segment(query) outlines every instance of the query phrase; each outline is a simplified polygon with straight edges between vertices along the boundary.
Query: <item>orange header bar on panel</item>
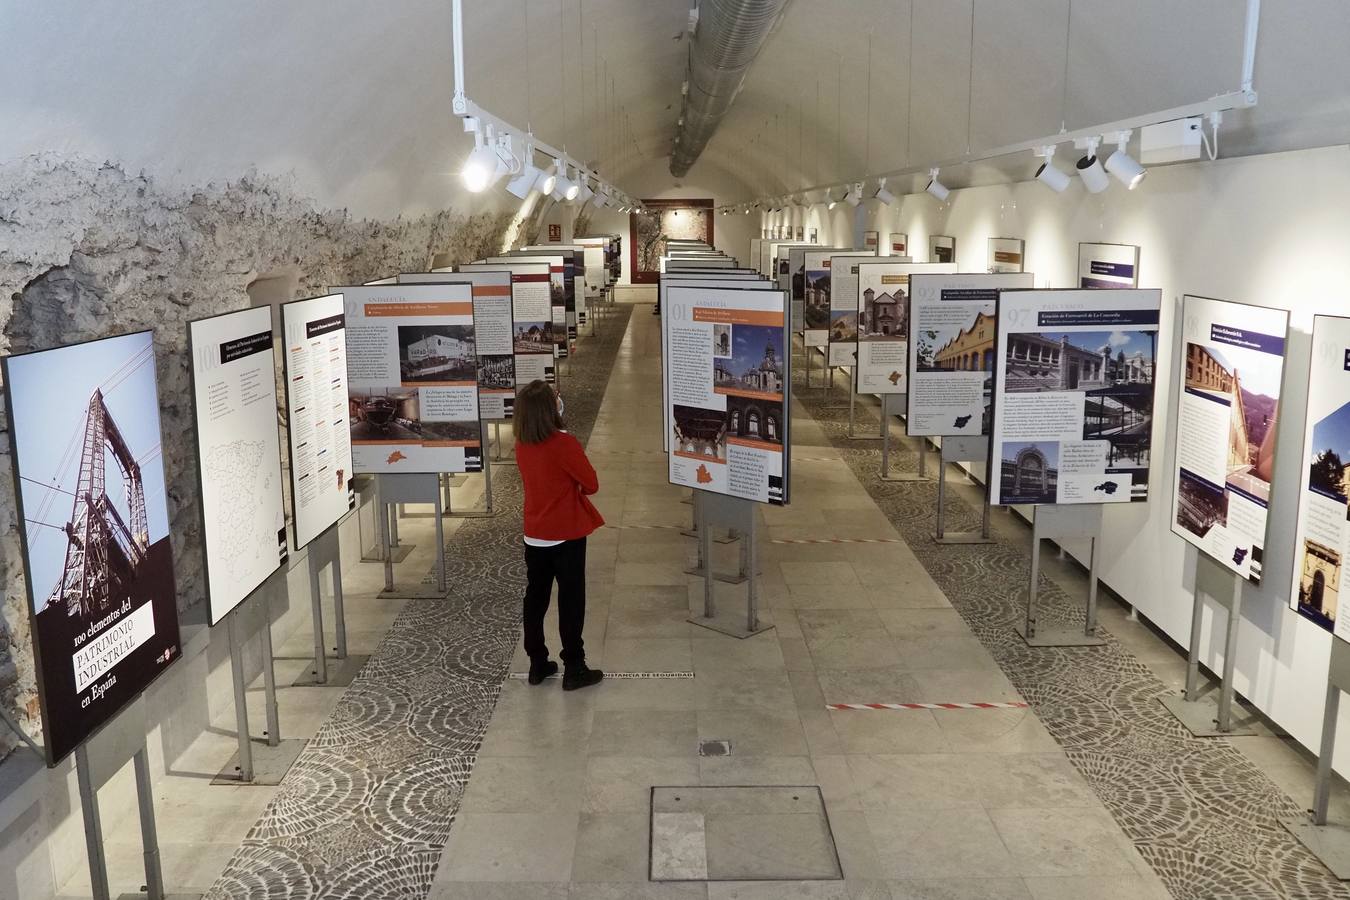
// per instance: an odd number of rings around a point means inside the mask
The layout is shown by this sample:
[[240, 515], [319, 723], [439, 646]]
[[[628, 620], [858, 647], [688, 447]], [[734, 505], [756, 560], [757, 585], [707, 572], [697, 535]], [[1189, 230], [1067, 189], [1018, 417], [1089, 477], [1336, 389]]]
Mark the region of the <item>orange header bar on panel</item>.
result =
[[439, 316], [472, 316], [472, 302], [409, 302], [405, 303], [365, 303], [364, 311], [366, 318], [389, 317]]
[[782, 327], [784, 323], [784, 314], [779, 311], [771, 311], [694, 307], [693, 312], [693, 321], [710, 323], [756, 325], [774, 327]]

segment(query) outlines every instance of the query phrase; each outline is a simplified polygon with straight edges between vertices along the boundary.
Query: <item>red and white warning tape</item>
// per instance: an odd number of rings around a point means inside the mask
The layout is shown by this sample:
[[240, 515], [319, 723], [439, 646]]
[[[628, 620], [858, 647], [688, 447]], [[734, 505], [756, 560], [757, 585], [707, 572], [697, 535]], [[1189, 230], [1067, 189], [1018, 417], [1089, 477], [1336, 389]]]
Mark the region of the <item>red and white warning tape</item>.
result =
[[831, 710], [947, 710], [970, 709], [1021, 709], [1030, 708], [1027, 702], [975, 702], [973, 703], [878, 703], [856, 704], [847, 703], [835, 704], [827, 704], [826, 709]]
[[891, 539], [870, 538], [863, 539], [820, 538], [818, 539], [771, 539], [768, 543], [777, 544], [879, 544], [904, 543], [904, 539], [897, 538]]
[[685, 525], [661, 524], [641, 524], [617, 525], [605, 524], [605, 528], [620, 530], [629, 529], [662, 530], [681, 530], [689, 527]]

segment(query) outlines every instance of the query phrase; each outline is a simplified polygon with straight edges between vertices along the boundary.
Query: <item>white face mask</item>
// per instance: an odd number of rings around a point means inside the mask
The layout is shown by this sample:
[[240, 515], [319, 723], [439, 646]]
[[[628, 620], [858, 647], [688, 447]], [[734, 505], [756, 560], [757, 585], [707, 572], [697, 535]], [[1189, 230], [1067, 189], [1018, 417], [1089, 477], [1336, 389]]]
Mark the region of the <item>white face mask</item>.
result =
[[565, 405], [562, 397], [559, 394], [557, 397], [557, 410], [560, 417], [564, 415], [565, 409]]

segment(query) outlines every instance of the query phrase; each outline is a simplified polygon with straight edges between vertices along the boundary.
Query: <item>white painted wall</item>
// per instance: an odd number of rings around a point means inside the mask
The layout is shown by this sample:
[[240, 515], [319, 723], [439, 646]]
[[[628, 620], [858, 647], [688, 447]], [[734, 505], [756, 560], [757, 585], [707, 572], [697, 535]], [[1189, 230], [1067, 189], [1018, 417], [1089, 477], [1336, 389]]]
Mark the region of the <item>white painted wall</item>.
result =
[[[1139, 245], [1141, 286], [1163, 289], [1164, 311], [1160, 348], [1171, 348], [1171, 356], [1160, 355], [1152, 495], [1148, 503], [1108, 508], [1101, 566], [1102, 580], [1184, 646], [1189, 641], [1196, 551], [1171, 531], [1169, 522], [1179, 339], [1174, 326], [1182, 294], [1190, 293], [1291, 310], [1291, 326], [1262, 586], [1246, 588], [1235, 680], [1239, 691], [1311, 751], [1318, 747], [1331, 635], [1289, 610], [1313, 314], [1350, 314], [1350, 216], [1345, 215], [1345, 198], [1350, 196], [1350, 147], [1333, 147], [1155, 169], [1134, 193], [1116, 186], [1094, 197], [1075, 185], [1059, 196], [1035, 182], [953, 191], [946, 205], [924, 194], [908, 195], [894, 208], [868, 209], [869, 229], [907, 231], [916, 260], [924, 258], [930, 233], [955, 235], [961, 271], [985, 271], [989, 237], [1024, 237], [1028, 267], [1038, 286], [1069, 287], [1075, 285], [1078, 242], [1104, 241]], [[1220, 670], [1226, 614], [1209, 606], [1204, 614], [1204, 663]], [[1350, 775], [1350, 712], [1341, 712], [1336, 770]], [[821, 240], [844, 235], [847, 223], [817, 207], [791, 215], [832, 225]], [[1070, 548], [1085, 560], [1086, 546]]]

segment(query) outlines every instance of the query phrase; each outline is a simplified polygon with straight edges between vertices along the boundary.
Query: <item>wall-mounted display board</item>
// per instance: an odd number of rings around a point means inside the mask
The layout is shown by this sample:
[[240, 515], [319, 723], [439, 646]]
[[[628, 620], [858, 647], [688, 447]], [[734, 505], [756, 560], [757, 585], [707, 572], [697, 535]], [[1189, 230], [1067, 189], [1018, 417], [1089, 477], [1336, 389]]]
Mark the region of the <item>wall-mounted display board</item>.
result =
[[664, 370], [669, 428], [669, 481], [674, 484], [765, 503], [788, 503], [790, 362], [786, 296], [782, 291], [705, 288], [671, 284], [662, 308]]
[[922, 272], [939, 273], [955, 271], [955, 265], [916, 263], [884, 258], [859, 260], [854, 297], [858, 326], [857, 365], [853, 376], [856, 393], [904, 394], [907, 390], [909, 323], [909, 280], [912, 273]]
[[476, 338], [472, 287], [471, 283], [344, 287], [333, 290], [342, 294], [345, 306], [350, 429], [354, 471], [362, 474], [472, 472], [482, 470], [482, 432], [478, 407]]
[[1026, 290], [1000, 292], [998, 301], [993, 414], [990, 431], [991, 463], [999, 474], [989, 484], [990, 504], [1089, 504], [1146, 501], [1148, 496], [1161, 292], [1157, 290]]
[[153, 334], [147, 331], [10, 357], [3, 361], [4, 382], [35, 662], [47, 764], [54, 766], [147, 687], [181, 654], [164, 476]]
[[276, 413], [277, 397], [270, 307], [257, 307], [189, 322], [189, 340], [209, 620], [215, 626], [286, 561], [288, 553], [283, 496], [282, 465]]
[[541, 255], [512, 255], [504, 257], [491, 257], [476, 262], [489, 264], [544, 263], [549, 265], [550, 280], [549, 284], [551, 315], [550, 335], [553, 342], [554, 350], [556, 358], [567, 358], [570, 344], [567, 326], [566, 301], [569, 281], [563, 256]]
[[666, 200], [648, 199], [642, 201], [641, 208], [630, 213], [631, 254], [630, 275], [633, 284], [654, 284], [659, 276], [660, 258], [668, 253], [667, 246], [677, 242], [700, 243], [709, 247], [715, 242], [714, 229], [713, 199], [690, 199]]
[[457, 271], [467, 273], [507, 271], [511, 274], [512, 332], [516, 385], [523, 386], [537, 379], [553, 383], [556, 376], [554, 362], [555, 357], [551, 305], [551, 285], [553, 276], [547, 263], [479, 263], [460, 265]]
[[1085, 289], [1108, 288], [1132, 288], [1138, 286], [1139, 247], [1132, 245], [1101, 243], [1080, 243], [1078, 249], [1078, 275], [1079, 287]]
[[304, 547], [355, 507], [348, 396], [345, 315], [341, 293], [281, 304], [282, 330], [285, 343], [284, 359], [294, 541], [297, 548]]
[[1172, 530], [1229, 569], [1255, 583], [1260, 582], [1271, 484], [1275, 462], [1275, 446], [1288, 320], [1288, 311], [1188, 295], [1183, 298], [1180, 370], [1183, 378], [1177, 410]]
[[956, 263], [956, 237], [939, 235], [931, 235], [929, 241], [929, 261], [936, 263]]
[[856, 359], [858, 342], [860, 309], [858, 287], [859, 263], [877, 260], [875, 253], [834, 254], [830, 259], [830, 272], [828, 298], [827, 364], [831, 366], [854, 366]]
[[[995, 328], [999, 291], [1034, 287], [1031, 273], [1001, 274], [931, 274], [933, 266], [913, 266], [910, 275], [907, 433], [913, 436], [984, 435], [989, 433], [996, 337]], [[877, 379], [889, 385], [890, 377]]]
[[1290, 606], [1298, 612], [1344, 640], [1350, 640], [1350, 616], [1339, 616], [1339, 595], [1345, 562], [1350, 555], [1350, 360], [1350, 318], [1321, 315], [1314, 317], [1303, 464]]
[[477, 376], [479, 411], [482, 420], [497, 421], [512, 418], [517, 386], [513, 346], [514, 324], [511, 272], [493, 271], [454, 273], [441, 272], [400, 274], [400, 284], [421, 284], [455, 282], [470, 284], [472, 289], [475, 343], [477, 358]]
[[990, 238], [988, 242], [988, 253], [989, 257], [988, 270], [992, 274], [1015, 273], [1022, 272], [1024, 265], [1024, 243], [1023, 239], [1007, 238]]
[[902, 256], [909, 255], [907, 234], [900, 232], [892, 232], [888, 234], [887, 245], [889, 255]]
[[871, 251], [875, 254], [878, 250], [879, 246], [879, 240], [880, 236], [878, 231], [865, 231], [864, 236], [863, 245], [864, 249]]

